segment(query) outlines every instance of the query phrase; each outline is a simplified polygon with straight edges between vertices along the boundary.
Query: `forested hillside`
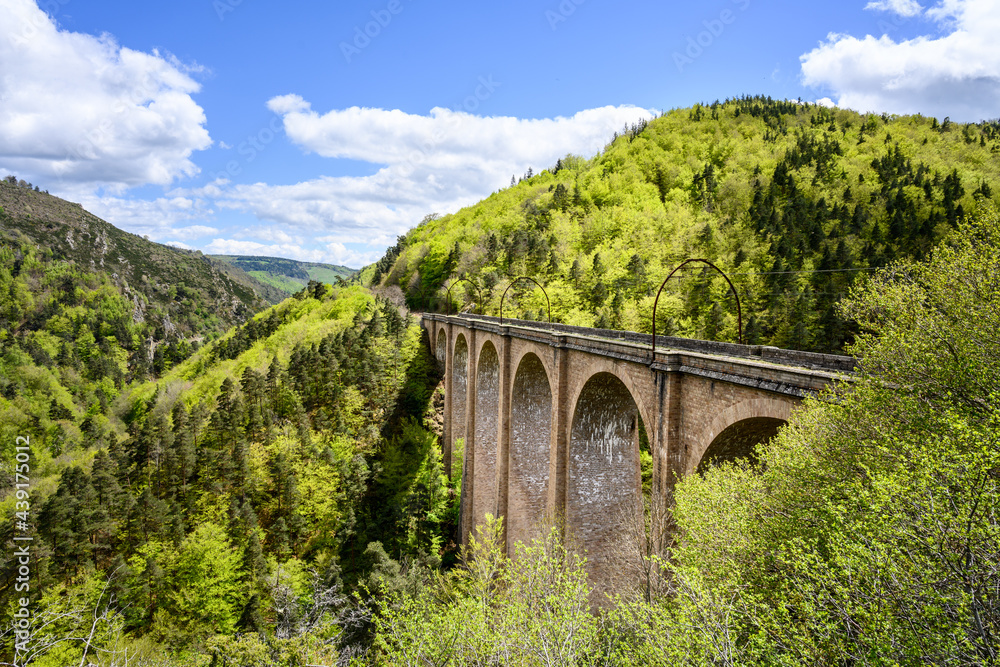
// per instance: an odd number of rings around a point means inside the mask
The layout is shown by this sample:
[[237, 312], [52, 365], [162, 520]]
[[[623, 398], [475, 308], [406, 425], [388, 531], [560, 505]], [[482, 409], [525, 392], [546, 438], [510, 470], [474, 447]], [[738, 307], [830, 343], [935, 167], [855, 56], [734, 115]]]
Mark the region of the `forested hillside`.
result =
[[107, 273], [82, 270], [76, 263], [54, 259], [50, 250], [37, 250], [30, 242], [18, 246], [0, 245], [0, 435], [4, 453], [18, 435], [30, 435], [36, 444], [36, 452], [58, 457], [62, 452], [103, 442], [110, 433], [108, 419], [115, 401], [129, 384], [161, 373], [196, 350], [199, 342], [165, 333], [160, 322], [141, 316], [137, 304]]
[[[14, 536], [31, 536], [30, 593], [34, 632], [19, 664], [239, 667], [370, 664], [615, 665], [996, 664], [1000, 629], [997, 410], [1000, 227], [993, 189], [1000, 175], [1000, 129], [996, 123], [957, 125], [928, 118], [873, 116], [757, 97], [678, 110], [624, 131], [591, 161], [571, 156], [456, 214], [425, 219], [353, 284], [310, 281], [291, 297], [266, 309], [248, 285], [215, 270], [209, 259], [159, 246], [118, 231], [70, 204], [17, 184], [0, 184], [0, 447], [4, 493], [0, 503], [0, 663], [13, 657], [20, 571]], [[412, 309], [478, 307], [496, 315], [505, 286], [521, 275], [545, 284], [555, 320], [649, 332], [656, 287], [685, 257], [707, 258], [727, 271], [741, 292], [747, 341], [859, 355], [861, 375], [806, 407], [758, 456], [760, 465], [726, 464], [679, 482], [673, 507], [649, 505], [645, 521], [620, 538], [621, 594], [595, 610], [581, 555], [557, 525], [539, 528], [539, 539], [507, 556], [501, 518], [482, 526], [464, 554], [455, 544], [461, 463], [446, 477], [435, 429], [442, 377]], [[735, 306], [722, 279], [698, 269], [684, 272], [661, 296], [658, 332], [735, 340]], [[544, 318], [545, 299], [528, 280], [507, 293], [505, 316]], [[29, 489], [16, 488], [15, 445], [30, 440]]]
[[137, 318], [149, 321], [162, 330], [158, 338], [204, 336], [225, 331], [267, 306], [285, 298], [285, 294], [252, 278], [242, 270], [194, 251], [187, 251], [159, 244], [118, 229], [73, 203], [31, 188], [29, 184], [11, 177], [0, 181], [0, 243], [17, 248], [25, 244], [34, 246], [38, 255], [74, 264], [77, 271], [92, 273], [104, 272], [134, 305]]
[[[165, 648], [179, 664], [206, 664], [215, 655], [230, 655], [235, 637], [248, 634], [267, 640], [269, 657], [284, 664], [317, 663], [349, 650], [363, 638], [344, 634], [346, 616], [358, 617], [357, 633], [367, 628], [365, 607], [347, 595], [362, 585], [377, 591], [382, 580], [371, 574], [408, 558], [436, 565], [454, 546], [446, 543], [454, 529], [454, 484], [444, 476], [435, 437], [423, 425], [438, 373], [417, 328], [396, 306], [358, 287], [334, 289], [313, 282], [307, 290], [254, 318], [169, 370], [161, 380], [125, 389], [109, 409], [52, 415], [59, 427], [89, 429], [84, 437], [55, 452], [28, 423], [5, 435], [30, 436], [33, 442], [33, 525], [38, 621], [53, 621], [34, 637], [39, 665], [78, 663], [86, 642], [58, 640], [94, 630], [89, 649], [96, 655], [125, 645], [141, 659], [162, 659]], [[13, 535], [14, 494], [4, 499], [4, 537]], [[3, 593], [10, 600], [16, 571], [9, 555], [5, 557]]]
[[[840, 351], [856, 330], [834, 307], [859, 275], [898, 259], [918, 259], [971, 212], [977, 198], [993, 199], [1000, 167], [1000, 124], [961, 125], [919, 116], [862, 115], [852, 111], [762, 98], [743, 98], [669, 112], [647, 124], [626, 128], [600, 155], [590, 160], [569, 157], [456, 214], [423, 221], [363, 275], [370, 283], [401, 286], [413, 307], [445, 309], [445, 291], [463, 277], [480, 287], [486, 313], [497, 315], [503, 292], [513, 278], [527, 274], [543, 284], [551, 300], [552, 318], [571, 324], [650, 332], [655, 289], [684, 258], [707, 258], [730, 275], [741, 296], [747, 342], [818, 351]], [[738, 312], [724, 279], [698, 267], [667, 285], [659, 307], [658, 332], [735, 342]], [[545, 319], [547, 301], [531, 282], [521, 280], [506, 298], [505, 316]], [[462, 281], [452, 291], [453, 307], [477, 307], [478, 293]]]
[[75, 205], [9, 179], [0, 181], [0, 431], [6, 448], [17, 435], [31, 434], [39, 449], [52, 456], [104, 441], [110, 432], [108, 417], [117, 398], [130, 384], [159, 376], [190, 355], [205, 339], [213, 339], [267, 305], [255, 288], [267, 289], [233, 267], [213, 264], [207, 257], [155, 244], [117, 229]]

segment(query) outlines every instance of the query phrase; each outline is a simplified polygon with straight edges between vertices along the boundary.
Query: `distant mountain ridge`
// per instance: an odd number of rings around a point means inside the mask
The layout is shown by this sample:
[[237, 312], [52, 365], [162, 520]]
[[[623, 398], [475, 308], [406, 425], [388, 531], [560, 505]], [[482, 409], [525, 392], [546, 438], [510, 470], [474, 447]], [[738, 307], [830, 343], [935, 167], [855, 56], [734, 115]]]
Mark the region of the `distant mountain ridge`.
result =
[[145, 318], [151, 307], [162, 312], [158, 317], [165, 333], [183, 336], [225, 331], [268, 306], [284, 299], [287, 294], [250, 276], [239, 268], [201, 253], [169, 247], [121, 230], [83, 209], [81, 205], [3, 179], [0, 183], [0, 243], [17, 245], [26, 241], [56, 258], [71, 261], [83, 270], [107, 273], [135, 305], [135, 318]]
[[257, 280], [273, 287], [288, 295], [296, 293], [307, 286], [310, 281], [335, 284], [342, 279], [346, 280], [358, 271], [344, 266], [320, 263], [302, 262], [285, 258], [252, 256], [211, 255], [212, 258], [241, 269]]

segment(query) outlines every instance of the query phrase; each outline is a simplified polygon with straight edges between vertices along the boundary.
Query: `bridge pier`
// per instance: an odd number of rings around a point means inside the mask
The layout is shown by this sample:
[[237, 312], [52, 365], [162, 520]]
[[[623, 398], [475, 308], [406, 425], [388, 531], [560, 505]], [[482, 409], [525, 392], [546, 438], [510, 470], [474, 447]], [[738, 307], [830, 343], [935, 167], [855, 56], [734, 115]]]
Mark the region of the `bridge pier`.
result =
[[[658, 392], [661, 417], [657, 426], [659, 433], [657, 439], [661, 446], [657, 449], [655, 460], [658, 464], [658, 469], [654, 470], [654, 490], [665, 496], [672, 496], [673, 482], [684, 474], [684, 448], [680, 435], [682, 420], [681, 402], [683, 374], [660, 371], [658, 375]], [[672, 503], [672, 497], [664, 497], [663, 502]]]
[[569, 353], [564, 336], [557, 336], [554, 345], [555, 368], [554, 389], [552, 400], [553, 410], [552, 428], [551, 432], [550, 483], [546, 506], [548, 515], [553, 521], [565, 522], [568, 501], [569, 435], [571, 414], [568, 408], [569, 400], [567, 395], [569, 390]]
[[[509, 458], [511, 435], [511, 393], [505, 389], [512, 386], [511, 351], [509, 332], [500, 331], [501, 340], [500, 345], [499, 424], [500, 424], [497, 457], [496, 495], [497, 501], [496, 509], [491, 512], [496, 516], [508, 517], [510, 463]], [[504, 528], [505, 533], [504, 540], [508, 538], [510, 531], [509, 526], [505, 521]]]
[[452, 473], [453, 430], [451, 422], [452, 411], [453, 381], [454, 371], [452, 349], [453, 351], [452, 328], [451, 323], [446, 323], [436, 332], [429, 332], [430, 338], [437, 345], [438, 361], [444, 368], [444, 381], [445, 387], [442, 450], [442, 456], [446, 473], [450, 480]]

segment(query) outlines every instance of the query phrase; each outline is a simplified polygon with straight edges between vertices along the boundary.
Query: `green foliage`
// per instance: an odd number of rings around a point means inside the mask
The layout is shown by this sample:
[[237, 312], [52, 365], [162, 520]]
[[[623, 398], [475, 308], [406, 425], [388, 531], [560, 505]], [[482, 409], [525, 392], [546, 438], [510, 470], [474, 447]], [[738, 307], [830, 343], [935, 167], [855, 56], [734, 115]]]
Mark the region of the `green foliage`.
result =
[[[72, 262], [57, 260], [27, 244], [12, 246], [0, 244], [0, 414], [6, 416], [0, 429], [4, 436], [0, 449], [8, 452], [16, 436], [29, 437], [39, 448], [45, 447], [55, 456], [100, 442], [114, 431], [109, 419], [113, 402], [129, 380], [142, 379], [171, 363], [175, 363], [191, 352], [192, 345], [171, 335], [164, 339], [154, 326], [133, 318], [133, 304], [106, 274], [82, 271]], [[159, 339], [155, 354], [150, 358], [150, 342]]]
[[502, 536], [502, 522], [488, 515], [486, 523], [470, 541], [463, 566], [438, 583], [404, 595], [386, 596], [380, 600], [376, 619], [373, 664], [432, 664], [447, 665], [480, 664], [556, 665], [588, 664], [588, 653], [593, 650], [598, 633], [598, 619], [590, 613], [589, 590], [583, 560], [566, 549], [555, 530], [529, 545], [519, 544], [515, 558], [506, 557]]
[[[269, 661], [291, 664], [305, 656], [335, 656], [341, 632], [335, 620], [350, 605], [341, 591], [341, 568], [355, 579], [366, 575], [373, 562], [363, 551], [370, 540], [386, 535], [396, 557], [421, 556], [436, 564], [447, 547], [443, 537], [454, 496], [443, 472], [437, 441], [421, 424], [438, 375], [418, 327], [391, 304], [358, 287], [332, 289], [314, 282], [307, 289], [194, 353], [158, 381], [122, 388], [122, 397], [104, 412], [83, 413], [69, 395], [38, 401], [46, 420], [86, 441], [91, 451], [73, 450], [80, 465], [57, 468], [54, 480], [37, 454], [32, 470], [39, 512], [37, 550], [45, 556], [39, 587], [76, 586], [82, 577], [115, 573], [117, 628], [169, 649], [175, 657], [219, 654], [237, 632], [261, 632]], [[246, 639], [230, 647], [251, 662], [259, 646]], [[22, 374], [27, 354], [16, 346], [4, 350]], [[65, 320], [77, 323], [94, 311], [82, 308]], [[392, 509], [387, 522], [378, 509], [383, 501]], [[185, 377], [198, 378], [184, 387]]]
[[867, 662], [874, 664], [995, 664], [1000, 620], [995, 575], [1000, 564], [1000, 527], [995, 512], [1000, 495], [997, 391], [1000, 369], [995, 331], [1000, 324], [1000, 218], [991, 206], [965, 224], [923, 264], [894, 266], [855, 291], [845, 307], [864, 329], [853, 349], [862, 359], [862, 376], [838, 390], [836, 400], [813, 401], [763, 454], [759, 470], [727, 466], [685, 480], [678, 486], [676, 516], [684, 537], [676, 554], [679, 612], [708, 637], [725, 643], [737, 663], [769, 664]]
[[180, 543], [171, 573], [172, 589], [169, 594], [167, 610], [170, 615], [170, 624], [176, 624], [182, 631], [216, 634], [230, 634], [235, 627], [239, 609], [239, 574], [240, 554], [230, 544], [225, 532], [221, 527], [207, 523], [199, 526]]
[[[41, 667], [60, 667], [70, 664], [86, 664], [93, 661], [102, 661], [106, 664], [119, 664], [132, 652], [127, 649], [127, 640], [123, 633], [124, 624], [115, 590], [115, 575], [108, 578], [90, 572], [75, 585], [58, 584], [47, 588], [37, 597], [36, 612], [33, 616], [33, 632], [23, 647], [18, 664], [29, 664]], [[10, 630], [6, 628], [0, 635], [0, 650], [4, 656], [13, 656], [13, 643]]]
[[[365, 280], [403, 288], [411, 307], [444, 310], [445, 291], [463, 277], [482, 287], [487, 314], [498, 315], [501, 296], [512, 279], [525, 274], [544, 284], [552, 302], [552, 319], [570, 324], [651, 331], [654, 290], [684, 258], [707, 258], [730, 274], [740, 292], [748, 334], [757, 343], [820, 351], [841, 351], [858, 329], [836, 306], [864, 270], [904, 258], [920, 258], [975, 207], [975, 196], [992, 197], [990, 182], [1000, 170], [1000, 147], [992, 124], [965, 125], [963, 132], [939, 132], [923, 117], [881, 117], [751, 96], [668, 114], [625, 131], [590, 161], [572, 157], [452, 215], [428, 219], [400, 239]], [[736, 341], [736, 306], [722, 277], [701, 268], [680, 273], [665, 288], [658, 314], [658, 331], [694, 337]], [[522, 280], [508, 293], [504, 316], [535, 318], [547, 308], [543, 294], [532, 283]], [[475, 294], [466, 292], [455, 306], [470, 303]]]
[[341, 266], [325, 264], [301, 262], [283, 258], [238, 256], [220, 256], [212, 256], [212, 258], [241, 269], [254, 278], [277, 289], [285, 295], [291, 295], [306, 287], [310, 280], [335, 284], [352, 276], [356, 270]]
[[380, 498], [379, 503], [384, 511], [391, 508], [398, 512], [397, 525], [387, 532], [404, 542], [406, 550], [412, 553], [440, 554], [444, 547], [444, 528], [452, 499], [436, 437], [412, 418], [404, 423], [401, 432], [389, 442], [380, 460], [382, 471], [379, 481]]

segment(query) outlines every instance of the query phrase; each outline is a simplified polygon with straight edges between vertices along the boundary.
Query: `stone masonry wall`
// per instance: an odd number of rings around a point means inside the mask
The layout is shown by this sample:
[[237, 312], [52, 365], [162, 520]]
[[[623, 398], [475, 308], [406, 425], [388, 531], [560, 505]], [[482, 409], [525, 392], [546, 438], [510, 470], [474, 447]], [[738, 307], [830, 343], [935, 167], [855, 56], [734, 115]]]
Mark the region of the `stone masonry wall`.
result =
[[644, 335], [506, 320], [502, 327], [495, 318], [428, 316], [423, 320], [432, 341], [447, 340], [446, 431], [453, 441], [470, 433], [463, 484], [461, 541], [465, 542], [470, 531], [489, 512], [504, 515], [510, 553], [517, 541], [528, 541], [547, 520], [564, 520], [570, 543], [587, 554], [589, 571], [599, 591], [612, 577], [612, 552], [625, 537], [621, 521], [638, 508], [641, 490], [638, 444], [638, 415], [645, 424], [654, 460], [654, 498], [670, 499], [674, 478], [694, 472], [714, 441], [717, 450], [740, 451], [773, 434], [777, 425], [786, 422], [802, 396], [814, 394], [854, 364], [847, 358], [664, 337], [654, 364], [642, 342]]

